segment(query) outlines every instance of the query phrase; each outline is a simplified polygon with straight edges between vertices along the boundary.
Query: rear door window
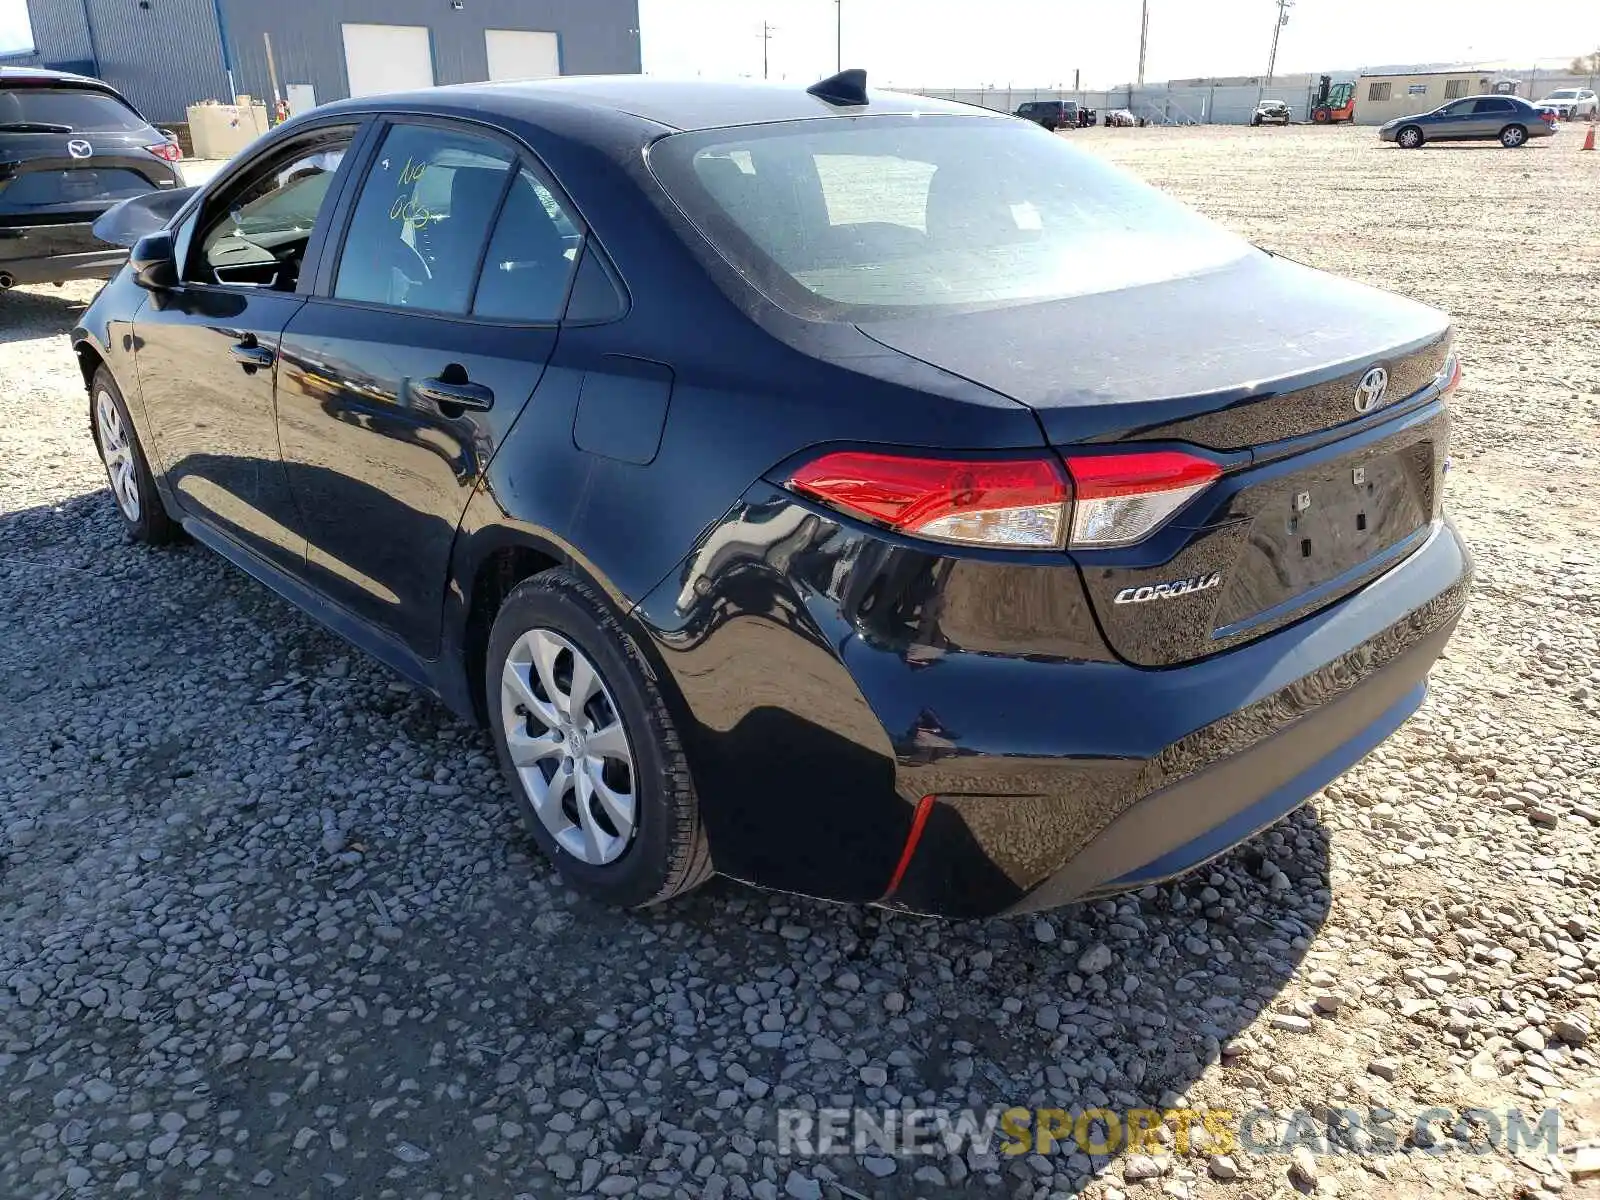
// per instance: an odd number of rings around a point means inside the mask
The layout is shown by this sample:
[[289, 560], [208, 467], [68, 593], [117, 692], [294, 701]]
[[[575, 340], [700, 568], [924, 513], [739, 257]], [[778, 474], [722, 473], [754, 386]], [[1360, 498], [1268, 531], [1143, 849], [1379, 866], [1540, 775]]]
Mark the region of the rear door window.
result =
[[333, 293], [338, 298], [409, 309], [459, 315], [468, 312], [493, 221], [505, 194], [515, 155], [497, 140], [435, 125], [396, 125], [389, 130], [363, 182], [343, 247]]
[[146, 128], [148, 123], [124, 101], [109, 94], [86, 88], [46, 88], [28, 86], [0, 88], [0, 132], [23, 127], [46, 126], [65, 132], [131, 132]]
[[1511, 100], [1504, 98], [1487, 98], [1476, 101], [1475, 113], [1480, 114], [1510, 112], [1514, 111], [1516, 106]]
[[488, 247], [471, 310], [477, 316], [548, 324], [560, 318], [583, 235], [556, 196], [536, 173], [524, 166], [511, 184]]

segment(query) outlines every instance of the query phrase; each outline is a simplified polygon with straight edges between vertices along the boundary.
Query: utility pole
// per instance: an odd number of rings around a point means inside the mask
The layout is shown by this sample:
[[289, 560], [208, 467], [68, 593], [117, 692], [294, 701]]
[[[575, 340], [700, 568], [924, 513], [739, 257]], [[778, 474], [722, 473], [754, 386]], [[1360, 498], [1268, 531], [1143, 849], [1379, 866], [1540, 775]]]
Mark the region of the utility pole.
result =
[[763, 21], [762, 26], [763, 54], [763, 80], [769, 79], [769, 49], [771, 37], [776, 28], [767, 21]]
[[1294, 0], [1276, 0], [1278, 12], [1275, 23], [1266, 81], [1267, 86], [1272, 85], [1281, 29], [1288, 24], [1289, 16], [1288, 9], [1293, 6]]
[[1142, 8], [1140, 41], [1137, 76], [1137, 84], [1142, 87], [1144, 83], [1148, 34], [1149, 0], [1143, 0]]
[[836, 71], [842, 71], [842, 0], [835, 0], [836, 6]]

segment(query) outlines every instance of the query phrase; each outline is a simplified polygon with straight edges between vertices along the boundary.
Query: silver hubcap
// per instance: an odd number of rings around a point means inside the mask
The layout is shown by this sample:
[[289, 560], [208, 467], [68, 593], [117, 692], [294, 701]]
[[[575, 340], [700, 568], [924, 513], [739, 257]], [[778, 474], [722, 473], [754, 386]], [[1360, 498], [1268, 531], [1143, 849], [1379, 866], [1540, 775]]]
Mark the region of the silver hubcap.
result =
[[551, 630], [537, 628], [524, 633], [513, 646], [504, 667], [501, 691], [501, 720], [511, 761], [536, 815], [561, 848], [584, 863], [601, 866], [614, 861], [627, 849], [637, 826], [632, 751], [615, 703], [591, 660], [565, 637]]
[[1505, 138], [1506, 142], [1511, 145], [1516, 145], [1520, 144], [1524, 136], [1523, 132], [1519, 129], [1512, 129], [1507, 131]]
[[131, 522], [138, 522], [141, 510], [138, 485], [130, 435], [110, 394], [102, 389], [96, 396], [96, 415], [101, 450], [111, 489], [124, 516]]
[[1419, 139], [1419, 135], [1413, 131], [1408, 130], [1400, 136], [1403, 143], [1408, 147], [1415, 145]]

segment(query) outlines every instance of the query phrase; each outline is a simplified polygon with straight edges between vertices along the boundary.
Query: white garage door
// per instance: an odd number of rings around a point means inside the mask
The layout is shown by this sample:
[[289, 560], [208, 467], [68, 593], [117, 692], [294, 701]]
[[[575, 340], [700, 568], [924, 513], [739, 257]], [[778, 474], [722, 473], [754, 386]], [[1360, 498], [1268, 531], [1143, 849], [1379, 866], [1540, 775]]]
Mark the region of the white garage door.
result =
[[361, 24], [343, 24], [342, 31], [350, 94], [354, 97], [434, 86], [435, 81], [429, 28], [423, 26]]
[[557, 33], [549, 32], [491, 29], [485, 32], [489, 80], [513, 80], [554, 78], [560, 75], [559, 45]]

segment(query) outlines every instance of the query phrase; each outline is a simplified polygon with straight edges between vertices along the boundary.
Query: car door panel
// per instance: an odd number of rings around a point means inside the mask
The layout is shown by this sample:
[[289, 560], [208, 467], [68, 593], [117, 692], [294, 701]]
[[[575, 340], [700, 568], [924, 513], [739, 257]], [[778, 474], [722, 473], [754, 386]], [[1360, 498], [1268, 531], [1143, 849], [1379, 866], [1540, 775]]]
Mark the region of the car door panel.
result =
[[[303, 557], [293, 502], [278, 454], [273, 391], [273, 365], [284, 327], [306, 300], [302, 296], [268, 291], [241, 293], [209, 289], [183, 289], [146, 306], [135, 320], [137, 372], [152, 430], [174, 499], [186, 513], [210, 521], [254, 551], [284, 566], [296, 566]], [[265, 365], [249, 366], [234, 358], [236, 348], [255, 349]]]
[[[305, 301], [326, 221], [344, 181], [343, 156], [359, 133], [359, 121], [319, 127], [246, 159], [179, 224], [178, 250], [182, 282], [174, 288], [153, 293], [134, 322], [135, 367], [153, 443], [169, 493], [186, 516], [209, 523], [247, 549], [286, 570], [299, 570], [305, 560], [298, 513], [279, 456], [274, 390], [277, 355], [283, 329]], [[254, 287], [220, 283], [214, 267], [230, 247], [270, 246], [277, 248], [272, 270], [263, 272]]]
[[348, 221], [337, 256], [322, 269], [318, 291], [285, 330], [278, 379], [278, 430], [286, 472], [304, 525], [308, 576], [316, 587], [357, 616], [394, 635], [424, 658], [437, 654], [443, 591], [457, 525], [493, 454], [533, 395], [553, 351], [582, 236], [520, 148], [477, 127], [423, 118], [404, 118], [383, 127], [360, 183], [350, 189]]
[[[555, 330], [483, 326], [426, 315], [381, 310], [314, 299], [291, 321], [284, 338], [278, 376], [279, 433], [286, 475], [305, 521], [307, 573], [313, 584], [359, 616], [393, 632], [422, 654], [431, 656], [438, 634], [438, 605], [455, 529], [483, 469], [537, 385], [556, 338]], [[455, 377], [493, 394], [489, 408], [480, 410], [435, 399], [427, 381], [449, 382]]]

